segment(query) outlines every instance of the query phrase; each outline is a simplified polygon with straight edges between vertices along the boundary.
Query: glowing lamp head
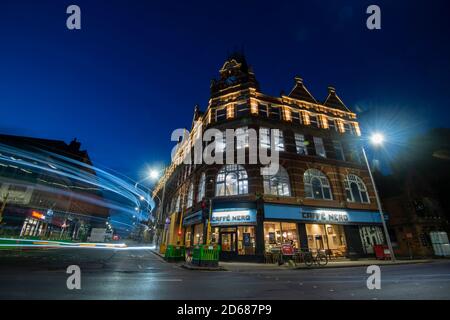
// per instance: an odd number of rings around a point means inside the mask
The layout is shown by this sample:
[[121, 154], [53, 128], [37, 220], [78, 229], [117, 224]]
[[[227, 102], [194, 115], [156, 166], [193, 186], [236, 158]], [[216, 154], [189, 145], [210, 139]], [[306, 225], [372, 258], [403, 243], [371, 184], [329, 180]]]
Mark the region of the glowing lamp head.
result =
[[149, 174], [150, 178], [155, 180], [158, 179], [159, 176], [159, 172], [156, 170], [151, 170]]
[[384, 141], [384, 136], [380, 133], [376, 133], [374, 134], [370, 137], [370, 141], [375, 145], [381, 145]]

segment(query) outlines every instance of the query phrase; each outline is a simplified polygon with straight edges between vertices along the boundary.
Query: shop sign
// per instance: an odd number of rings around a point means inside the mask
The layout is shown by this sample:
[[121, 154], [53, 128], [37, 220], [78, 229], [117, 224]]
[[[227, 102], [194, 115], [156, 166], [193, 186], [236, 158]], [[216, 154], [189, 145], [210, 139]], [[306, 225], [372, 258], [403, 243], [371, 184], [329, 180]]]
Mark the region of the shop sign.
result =
[[290, 244], [283, 244], [281, 248], [281, 251], [283, 255], [288, 256], [294, 255], [294, 249], [292, 245]]
[[187, 226], [195, 224], [201, 223], [203, 218], [202, 215], [202, 211], [199, 211], [195, 213], [183, 218], [183, 226]]
[[218, 210], [213, 211], [211, 219], [211, 225], [217, 226], [226, 225], [252, 225], [256, 224], [256, 209], [232, 210], [234, 209], [221, 209], [223, 210], [218, 209]]
[[[375, 211], [355, 210], [349, 210], [326, 208], [320, 208], [301, 206], [270, 204], [264, 204], [264, 215], [266, 219], [276, 220], [280, 219], [311, 223], [336, 224], [353, 224], [362, 223], [377, 224], [381, 223], [381, 218], [379, 212]], [[385, 213], [385, 218], [387, 221], [387, 216]]]
[[310, 220], [319, 222], [340, 223], [345, 223], [349, 221], [349, 217], [346, 211], [331, 210], [321, 209], [317, 209], [313, 211], [310, 211], [302, 210], [302, 218], [305, 220]]

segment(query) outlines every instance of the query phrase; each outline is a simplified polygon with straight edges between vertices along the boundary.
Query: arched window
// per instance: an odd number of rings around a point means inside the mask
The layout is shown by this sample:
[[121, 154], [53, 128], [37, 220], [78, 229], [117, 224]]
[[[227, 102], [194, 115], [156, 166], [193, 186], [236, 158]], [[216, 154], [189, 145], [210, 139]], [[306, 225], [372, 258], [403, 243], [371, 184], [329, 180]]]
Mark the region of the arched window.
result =
[[349, 174], [344, 181], [344, 185], [346, 192], [347, 201], [349, 202], [366, 203], [370, 203], [368, 196], [367, 189], [362, 179], [354, 174]]
[[304, 174], [304, 178], [305, 194], [306, 198], [319, 199], [332, 200], [332, 194], [329, 182], [325, 174], [320, 171], [316, 169], [307, 169]]
[[201, 202], [205, 196], [206, 180], [205, 172], [204, 174], [203, 172], [199, 181], [198, 187], [197, 202]]
[[189, 208], [193, 206], [194, 189], [193, 183], [191, 183], [188, 190], [187, 198], [186, 207]]
[[224, 165], [217, 175], [216, 184], [216, 196], [225, 196], [243, 194], [248, 194], [248, 177], [246, 171], [243, 166], [239, 165]]
[[278, 171], [276, 175], [270, 176], [263, 176], [264, 189], [264, 193], [267, 194], [279, 196], [291, 196], [291, 191], [288, 173], [284, 168], [280, 166]]

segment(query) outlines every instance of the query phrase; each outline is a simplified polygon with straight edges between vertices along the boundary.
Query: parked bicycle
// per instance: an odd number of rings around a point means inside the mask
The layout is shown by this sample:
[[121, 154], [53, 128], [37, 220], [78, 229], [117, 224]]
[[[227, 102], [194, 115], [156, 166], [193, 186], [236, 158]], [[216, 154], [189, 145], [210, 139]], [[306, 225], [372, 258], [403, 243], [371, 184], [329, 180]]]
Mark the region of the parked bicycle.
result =
[[315, 263], [319, 266], [324, 266], [328, 264], [328, 259], [327, 255], [323, 252], [318, 251], [315, 256], [314, 254], [310, 252], [306, 252], [302, 253], [303, 255], [303, 260], [305, 264], [308, 267], [312, 267]]

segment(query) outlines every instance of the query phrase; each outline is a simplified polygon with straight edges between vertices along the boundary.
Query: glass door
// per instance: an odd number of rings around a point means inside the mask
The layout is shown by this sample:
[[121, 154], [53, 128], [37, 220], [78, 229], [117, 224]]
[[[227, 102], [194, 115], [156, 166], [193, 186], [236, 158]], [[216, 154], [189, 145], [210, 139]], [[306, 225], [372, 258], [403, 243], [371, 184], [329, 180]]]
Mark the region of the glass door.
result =
[[221, 231], [220, 234], [220, 243], [221, 247], [220, 258], [222, 260], [233, 260], [237, 255], [237, 236], [236, 231], [231, 231], [227, 230], [225, 231]]
[[225, 233], [221, 233], [221, 246], [222, 246], [221, 250], [224, 252], [236, 252], [236, 233], [232, 232], [227, 232]]

